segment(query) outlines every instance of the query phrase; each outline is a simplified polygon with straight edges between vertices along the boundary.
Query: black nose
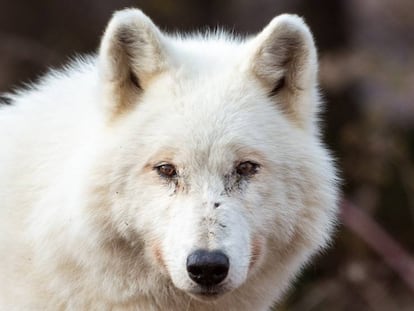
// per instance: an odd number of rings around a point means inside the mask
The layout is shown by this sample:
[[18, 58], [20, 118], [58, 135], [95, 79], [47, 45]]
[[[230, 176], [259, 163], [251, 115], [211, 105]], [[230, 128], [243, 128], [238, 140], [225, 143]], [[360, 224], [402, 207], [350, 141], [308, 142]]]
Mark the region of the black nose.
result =
[[229, 259], [223, 252], [219, 251], [196, 250], [188, 256], [186, 265], [188, 274], [191, 279], [198, 284], [206, 287], [211, 286], [217, 285], [225, 279], [228, 273], [229, 267]]

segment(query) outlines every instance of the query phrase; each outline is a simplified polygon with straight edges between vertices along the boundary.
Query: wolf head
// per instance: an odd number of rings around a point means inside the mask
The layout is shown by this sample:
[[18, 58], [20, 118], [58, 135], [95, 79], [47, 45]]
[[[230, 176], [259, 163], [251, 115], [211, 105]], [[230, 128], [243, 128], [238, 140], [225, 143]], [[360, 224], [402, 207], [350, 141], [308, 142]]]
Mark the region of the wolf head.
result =
[[281, 291], [305, 261], [328, 241], [335, 217], [336, 203], [335, 173], [329, 156], [319, 141], [317, 118], [319, 103], [317, 87], [317, 57], [312, 35], [301, 18], [291, 15], [279, 15], [255, 37], [244, 39], [233, 38], [221, 33], [185, 37], [164, 35], [142, 11], [130, 9], [115, 13], [103, 37], [98, 58], [100, 74], [101, 101], [104, 106], [108, 129], [101, 161], [97, 160], [96, 169], [100, 182], [104, 182], [104, 208], [99, 211], [108, 231], [130, 245], [139, 247], [147, 266], [178, 288], [202, 300], [211, 299], [254, 282]]

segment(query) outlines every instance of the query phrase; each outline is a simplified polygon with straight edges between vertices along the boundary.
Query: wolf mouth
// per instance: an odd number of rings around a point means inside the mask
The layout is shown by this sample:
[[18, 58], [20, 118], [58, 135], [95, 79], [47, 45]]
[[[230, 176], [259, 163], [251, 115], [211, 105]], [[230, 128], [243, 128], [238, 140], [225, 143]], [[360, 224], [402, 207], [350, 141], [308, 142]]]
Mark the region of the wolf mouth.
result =
[[209, 301], [218, 299], [226, 293], [228, 291], [222, 286], [218, 286], [220, 287], [214, 286], [216, 287], [201, 287], [197, 289], [190, 291], [189, 294], [197, 299], [202, 300], [207, 300]]

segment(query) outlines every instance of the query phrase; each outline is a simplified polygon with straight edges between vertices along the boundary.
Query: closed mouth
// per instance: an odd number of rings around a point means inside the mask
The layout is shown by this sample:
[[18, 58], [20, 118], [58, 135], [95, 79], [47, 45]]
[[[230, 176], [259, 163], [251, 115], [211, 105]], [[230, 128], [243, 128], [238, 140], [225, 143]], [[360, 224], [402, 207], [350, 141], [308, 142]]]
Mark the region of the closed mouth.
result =
[[214, 287], [200, 287], [191, 291], [190, 294], [196, 298], [200, 299], [201, 300], [213, 300], [218, 298], [222, 296], [225, 292], [225, 290], [220, 286], [216, 286]]
[[221, 293], [218, 291], [202, 291], [198, 293], [197, 294], [201, 296], [212, 297], [217, 296]]

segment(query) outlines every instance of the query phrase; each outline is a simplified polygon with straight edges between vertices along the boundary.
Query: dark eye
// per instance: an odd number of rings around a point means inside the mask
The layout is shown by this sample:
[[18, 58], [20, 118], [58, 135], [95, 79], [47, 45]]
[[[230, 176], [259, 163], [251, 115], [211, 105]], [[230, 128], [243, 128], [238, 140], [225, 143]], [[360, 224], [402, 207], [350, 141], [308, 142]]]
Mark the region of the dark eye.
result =
[[248, 161], [247, 161], [239, 164], [236, 168], [236, 173], [241, 176], [246, 177], [248, 177], [254, 175], [258, 170], [260, 166], [259, 165], [259, 164]]
[[160, 176], [166, 178], [173, 178], [177, 176], [177, 172], [175, 166], [171, 164], [164, 164], [160, 165], [155, 167], [155, 168]]

